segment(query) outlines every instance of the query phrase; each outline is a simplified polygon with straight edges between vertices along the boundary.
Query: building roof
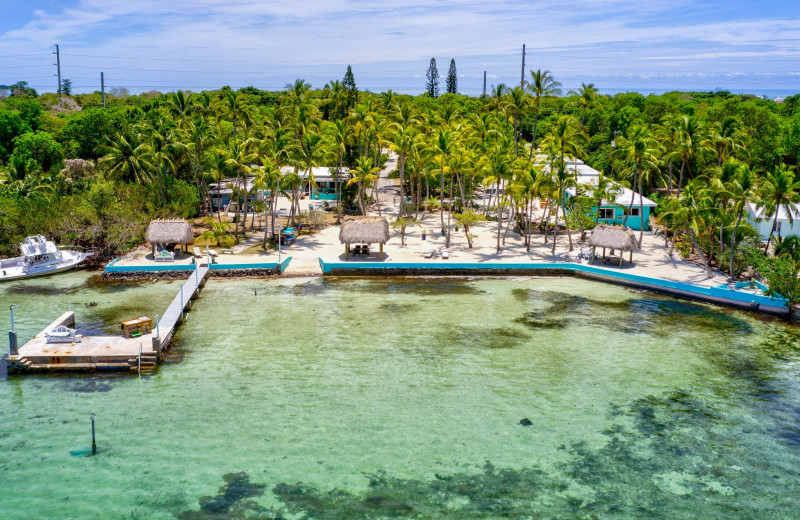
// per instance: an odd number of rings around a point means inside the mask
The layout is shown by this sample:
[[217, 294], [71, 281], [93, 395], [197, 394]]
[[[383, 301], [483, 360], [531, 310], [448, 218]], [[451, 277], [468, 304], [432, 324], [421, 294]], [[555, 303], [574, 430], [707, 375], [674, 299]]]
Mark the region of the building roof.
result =
[[152, 244], [165, 244], [186, 243], [192, 240], [194, 237], [190, 224], [186, 221], [182, 219], [160, 219], [151, 221], [146, 231], [146, 240]]
[[[655, 202], [626, 187], [621, 187], [613, 203], [603, 199], [601, 206], [622, 206], [626, 207], [630, 205], [633, 194], [633, 207], [658, 207]], [[599, 178], [600, 172], [578, 160], [576, 163], [571, 162], [568, 166], [570, 170], [575, 172], [578, 184], [583, 184], [591, 186], [596, 186]], [[569, 189], [566, 191], [573, 197], [575, 193], [575, 190]]]
[[630, 251], [639, 249], [638, 242], [632, 229], [626, 227], [607, 225], [600, 225], [595, 227], [589, 239], [589, 245], [593, 247], [600, 247], [625, 251]]
[[[748, 203], [749, 212], [754, 216], [756, 220], [771, 220], [775, 217], [774, 213], [770, 218], [766, 216], [766, 207], [759, 208], [755, 203]], [[792, 220], [800, 220], [800, 204], [789, 205], [789, 210]], [[787, 211], [785, 206], [780, 206], [778, 210], [778, 221], [789, 221], [789, 214]]]
[[246, 187], [248, 192], [252, 190], [254, 186], [255, 178], [254, 176], [248, 176], [240, 179], [234, 178], [228, 178], [222, 179], [222, 181], [218, 183], [211, 183], [209, 186], [209, 194], [213, 196], [220, 194], [233, 194], [233, 186]]
[[384, 217], [374, 216], [357, 216], [347, 218], [342, 222], [340, 230], [339, 237], [341, 243], [376, 243], [385, 244], [389, 239], [389, 226], [388, 222]]
[[[311, 172], [315, 180], [322, 181], [334, 180], [333, 172], [337, 169], [333, 166], [329, 167], [325, 166], [326, 167], [315, 167], [311, 168]], [[352, 177], [347, 167], [343, 166], [340, 174], [339, 175], [340, 180], [344, 179], [348, 179]], [[281, 169], [282, 174], [287, 175], [285, 174], [293, 173], [295, 168], [292, 166], [283, 166]], [[298, 169], [298, 174], [302, 177], [307, 175], [306, 171]]]

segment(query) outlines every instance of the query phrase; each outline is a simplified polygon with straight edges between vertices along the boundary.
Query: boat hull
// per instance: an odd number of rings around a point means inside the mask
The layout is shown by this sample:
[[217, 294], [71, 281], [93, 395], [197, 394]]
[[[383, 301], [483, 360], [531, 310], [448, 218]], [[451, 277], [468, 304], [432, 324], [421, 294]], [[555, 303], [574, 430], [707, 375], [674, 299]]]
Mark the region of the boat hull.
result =
[[[24, 272], [22, 265], [22, 257], [4, 261], [0, 268], [0, 282], [30, 278], [50, 275], [70, 270], [76, 267], [87, 258], [90, 254], [74, 251], [63, 251], [64, 254], [69, 254], [70, 259], [61, 262], [39, 266], [35, 266]], [[13, 260], [19, 260], [19, 265], [14, 265]]]

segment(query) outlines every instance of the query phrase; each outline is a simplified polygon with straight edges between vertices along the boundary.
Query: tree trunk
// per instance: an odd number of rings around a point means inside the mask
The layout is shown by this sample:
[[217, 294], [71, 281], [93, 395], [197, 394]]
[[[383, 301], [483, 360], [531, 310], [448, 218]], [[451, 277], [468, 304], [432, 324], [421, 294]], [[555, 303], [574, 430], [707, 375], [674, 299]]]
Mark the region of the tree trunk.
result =
[[335, 184], [336, 200], [336, 208], [337, 218], [336, 223], [338, 226], [341, 222], [341, 193], [340, 178], [342, 167], [342, 155], [340, 151], [339, 156], [339, 166], [336, 172]]
[[501, 209], [502, 211], [501, 204], [498, 198], [497, 213], [497, 220], [498, 224], [497, 229], [497, 237], [496, 252], [500, 252], [500, 237], [502, 228]]
[[441, 174], [440, 179], [441, 177], [440, 196], [440, 213], [441, 229], [444, 230], [444, 194], [445, 196], [444, 187], [444, 160], [442, 160], [441, 167]]
[[405, 201], [404, 188], [404, 181], [405, 159], [405, 152], [401, 152], [399, 155], [398, 162], [400, 181], [400, 205], [398, 213], [398, 218], [402, 218], [404, 215], [404, 205]]
[[446, 241], [445, 247], [448, 248], [450, 247], [450, 242], [451, 216], [453, 212], [452, 194], [453, 192], [453, 183], [452, 178], [450, 184], [449, 197], [450, 203], [449, 203], [447, 224]]
[[[632, 191], [630, 204], [629, 205], [628, 210], [623, 219], [622, 227], [625, 227], [627, 223], [628, 218], [632, 209], [635, 199], [635, 191], [631, 190]], [[635, 185], [636, 181], [637, 173], [637, 165], [634, 161], [634, 177], [632, 185]]]
[[773, 232], [775, 230], [779, 212], [779, 205], [777, 205], [775, 209], [775, 216], [773, 220], [773, 225], [769, 235], [768, 238], [765, 248], [764, 253], [764, 255], [767, 255], [771, 240], [772, 240]]
[[700, 256], [705, 270], [709, 278], [713, 278], [713, 273], [708, 263], [704, 253], [700, 248], [697, 242], [694, 232], [690, 229], [689, 231], [693, 247], [695, 248]]
[[734, 266], [735, 246], [735, 239], [738, 228], [743, 217], [743, 213], [740, 212], [735, 226], [731, 238], [731, 244], [730, 267], [730, 275], [731, 279], [734, 279], [734, 269], [733, 264]]
[[558, 203], [555, 206], [555, 213], [554, 228], [553, 237], [552, 252], [553, 256], [555, 253], [556, 246], [557, 242], [558, 222], [559, 209], [562, 208]]
[[686, 163], [685, 159], [681, 164], [681, 168], [679, 173], [679, 177], [677, 191], [677, 196], [680, 197], [682, 189], [683, 183], [684, 171]]
[[638, 243], [640, 248], [642, 247], [643, 236], [643, 232], [645, 225], [644, 217], [643, 212], [643, 196], [642, 181], [642, 177], [640, 174], [638, 177], [638, 185], [640, 200], [639, 208], [640, 226], [640, 230]]
[[531, 149], [529, 155], [529, 163], [532, 159], [532, 157], [534, 152], [536, 140], [536, 136], [538, 120], [539, 113], [537, 108], [537, 111], [535, 117], [531, 145]]

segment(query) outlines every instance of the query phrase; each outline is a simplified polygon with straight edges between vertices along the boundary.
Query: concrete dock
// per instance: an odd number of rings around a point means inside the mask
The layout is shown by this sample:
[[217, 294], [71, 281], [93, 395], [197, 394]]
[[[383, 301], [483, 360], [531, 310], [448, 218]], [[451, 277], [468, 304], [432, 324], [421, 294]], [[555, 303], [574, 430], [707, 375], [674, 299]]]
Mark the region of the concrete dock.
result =
[[60, 326], [75, 328], [75, 316], [73, 312], [64, 313], [23, 346], [16, 348], [16, 331], [9, 332], [10, 352], [6, 361], [9, 373], [62, 371], [90, 371], [123, 370], [141, 372], [154, 370], [171, 343], [176, 329], [184, 319], [193, 299], [197, 297], [209, 274], [209, 265], [200, 265], [191, 272], [164, 313], [153, 327], [153, 331], [139, 337], [127, 338], [122, 335], [77, 335], [74, 342], [49, 343], [46, 334]]

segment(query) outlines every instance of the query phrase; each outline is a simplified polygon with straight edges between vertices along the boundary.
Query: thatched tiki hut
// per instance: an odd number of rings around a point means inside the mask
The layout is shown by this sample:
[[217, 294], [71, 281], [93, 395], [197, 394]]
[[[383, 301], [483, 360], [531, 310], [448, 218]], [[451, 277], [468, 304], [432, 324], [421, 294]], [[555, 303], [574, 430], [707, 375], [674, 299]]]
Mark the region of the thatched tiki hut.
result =
[[178, 244], [182, 244], [182, 250], [185, 254], [186, 248], [186, 244], [194, 238], [191, 226], [188, 222], [182, 219], [160, 219], [151, 221], [147, 229], [145, 238], [151, 245], [152, 253], [155, 254], [156, 245], [171, 246]]
[[615, 250], [619, 250], [619, 266], [622, 266], [623, 257], [622, 253], [626, 251], [630, 252], [630, 256], [629, 261], [632, 262], [632, 251], [640, 249], [635, 234], [631, 228], [611, 225], [600, 225], [595, 227], [589, 240], [589, 244], [592, 248], [592, 263], [594, 263], [596, 248], [603, 247], [603, 258], [606, 259], [606, 249]]
[[384, 217], [374, 216], [357, 216], [347, 218], [342, 222], [339, 235], [340, 242], [345, 244], [345, 260], [349, 259], [350, 249], [350, 244], [371, 244], [376, 243], [380, 244], [380, 260], [382, 261], [384, 257], [383, 246], [389, 239], [390, 234], [388, 221]]

